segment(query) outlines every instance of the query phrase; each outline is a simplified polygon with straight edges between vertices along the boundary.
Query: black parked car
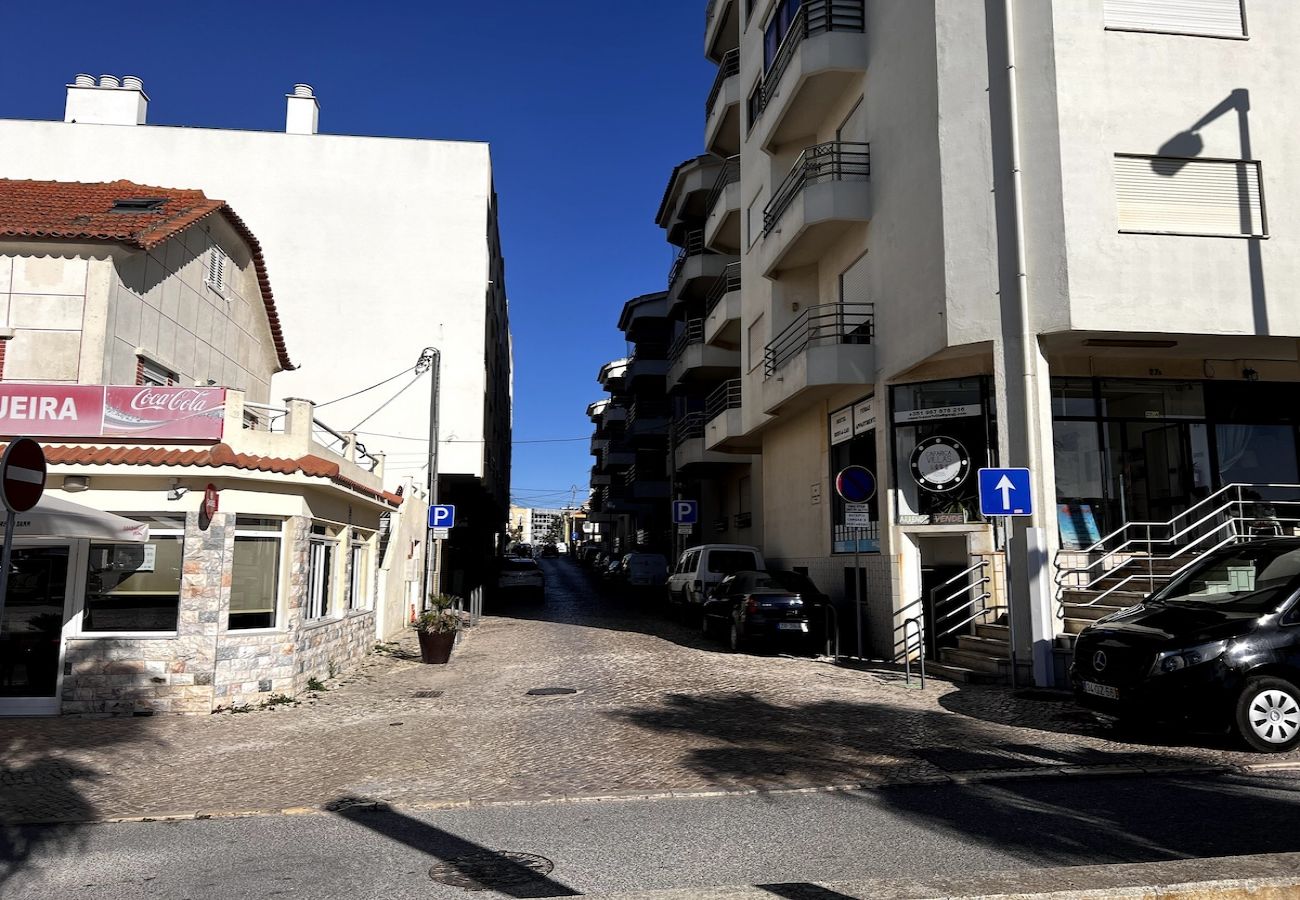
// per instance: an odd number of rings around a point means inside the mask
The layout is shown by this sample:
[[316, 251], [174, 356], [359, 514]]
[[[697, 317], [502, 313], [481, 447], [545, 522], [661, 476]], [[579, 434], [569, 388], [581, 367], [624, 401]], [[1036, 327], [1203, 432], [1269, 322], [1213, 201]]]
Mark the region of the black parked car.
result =
[[1078, 635], [1070, 677], [1079, 703], [1102, 712], [1141, 722], [1174, 720], [1212, 726], [1232, 725], [1250, 746], [1264, 752], [1282, 752], [1300, 745], [1300, 538], [1275, 538], [1234, 544], [1208, 553], [1140, 604], [1099, 620]]
[[825, 613], [822, 607], [829, 601], [807, 577], [794, 572], [749, 570], [736, 572], [724, 578], [704, 601], [702, 613], [702, 632], [709, 637], [718, 627], [724, 627], [732, 650], [739, 651], [756, 642], [808, 645], [815, 635], [822, 635]]

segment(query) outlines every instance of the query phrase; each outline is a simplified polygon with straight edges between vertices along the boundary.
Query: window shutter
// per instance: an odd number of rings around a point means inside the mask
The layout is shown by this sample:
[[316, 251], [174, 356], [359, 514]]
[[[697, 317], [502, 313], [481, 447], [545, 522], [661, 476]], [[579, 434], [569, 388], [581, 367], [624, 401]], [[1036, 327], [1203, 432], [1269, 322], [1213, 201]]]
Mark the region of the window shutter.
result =
[[1105, 27], [1109, 29], [1148, 31], [1200, 35], [1238, 37], [1246, 36], [1242, 0], [1104, 0]]
[[1115, 172], [1119, 230], [1126, 231], [1238, 236], [1265, 236], [1259, 163], [1251, 161], [1192, 160], [1136, 156], [1115, 156]]
[[869, 302], [869, 285], [867, 263], [867, 254], [864, 253], [840, 275], [840, 303], [860, 303]]
[[225, 255], [218, 247], [213, 247], [210, 256], [207, 283], [218, 291], [223, 290], [225, 285], [224, 277], [225, 263]]

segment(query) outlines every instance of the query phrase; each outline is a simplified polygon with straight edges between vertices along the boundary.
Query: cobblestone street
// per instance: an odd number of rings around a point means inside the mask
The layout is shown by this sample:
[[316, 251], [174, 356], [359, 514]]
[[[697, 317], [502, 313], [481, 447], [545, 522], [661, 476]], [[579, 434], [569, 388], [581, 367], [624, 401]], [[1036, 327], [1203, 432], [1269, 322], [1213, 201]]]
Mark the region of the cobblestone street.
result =
[[[577, 565], [563, 559], [545, 562], [549, 579], [547, 603], [497, 608], [464, 638], [447, 667], [424, 666], [412, 658], [413, 641], [368, 658], [364, 666], [300, 705], [206, 717], [0, 719], [0, 816], [5, 822], [76, 821], [135, 816], [213, 814], [316, 806], [354, 797], [413, 806], [491, 801], [880, 784], [932, 779], [963, 772], [1069, 766], [1167, 766], [1277, 763], [1279, 759], [1240, 752], [1225, 738], [1160, 733], [1133, 744], [1057, 697], [931, 681], [925, 691], [909, 690], [892, 668], [854, 670], [802, 657], [734, 655], [642, 603], [599, 596]], [[573, 687], [574, 694], [529, 696], [530, 688]]]

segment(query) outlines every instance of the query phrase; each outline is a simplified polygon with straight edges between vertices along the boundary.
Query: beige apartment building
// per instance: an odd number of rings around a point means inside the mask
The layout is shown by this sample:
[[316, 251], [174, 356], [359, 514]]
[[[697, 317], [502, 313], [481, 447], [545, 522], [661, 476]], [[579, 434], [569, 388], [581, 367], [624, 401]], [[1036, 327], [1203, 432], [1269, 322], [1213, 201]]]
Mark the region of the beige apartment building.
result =
[[425, 506], [407, 483], [404, 497], [384, 489], [384, 457], [322, 422], [307, 399], [270, 404], [271, 377], [292, 367], [260, 242], [226, 203], [197, 192], [126, 183], [74, 183], [0, 180], [0, 441], [33, 436], [46, 448], [46, 494], [32, 512], [17, 516], [11, 575], [0, 628], [7, 648], [0, 663], [0, 715], [76, 713], [199, 713], [296, 694], [354, 665], [378, 640], [404, 627], [418, 589]]
[[[703, 48], [719, 69], [704, 109], [704, 155], [678, 167], [660, 216], [672, 241], [711, 278], [682, 291], [679, 335], [700, 338], [679, 379], [722, 394], [706, 403], [698, 465], [710, 465], [707, 490], [729, 493], [748, 477], [753, 525], [691, 538], [759, 543], [770, 561], [806, 571], [834, 596], [852, 595], [856, 551], [866, 600], [865, 649], [886, 659], [900, 653], [905, 619], [915, 618], [950, 674], [1007, 676], [1011, 623], [1017, 663], [1041, 684], [1059, 678], [1072, 633], [1099, 613], [1097, 576], [1157, 547], [1136, 542], [1135, 522], [1155, 522], [1155, 535], [1191, 539], [1182, 525], [1212, 512], [1195, 534], [1231, 526], [1245, 499], [1298, 500], [1296, 389], [1300, 308], [1289, 295], [1300, 261], [1293, 155], [1295, 69], [1288, 63], [1300, 33], [1300, 16], [1288, 3], [1240, 0], [709, 0]], [[980, 514], [976, 471], [984, 466], [1030, 468], [1034, 513], [1003, 525]], [[833, 476], [850, 463], [870, 469], [877, 483], [866, 526], [849, 529]]]

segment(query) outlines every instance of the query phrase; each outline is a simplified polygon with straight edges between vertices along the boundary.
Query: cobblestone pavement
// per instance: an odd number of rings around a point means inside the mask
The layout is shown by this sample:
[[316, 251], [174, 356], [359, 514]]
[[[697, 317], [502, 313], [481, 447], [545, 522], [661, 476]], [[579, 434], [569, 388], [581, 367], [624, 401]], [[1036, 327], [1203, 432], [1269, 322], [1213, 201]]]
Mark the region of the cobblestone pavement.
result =
[[[300, 705], [204, 717], [0, 719], [0, 822], [75, 821], [147, 815], [187, 815], [316, 806], [350, 796], [405, 805], [688, 792], [783, 789], [915, 781], [974, 771], [1014, 772], [1035, 767], [1237, 765], [1280, 761], [1238, 751], [1227, 739], [1162, 734], [1127, 743], [1107, 726], [1058, 697], [931, 681], [925, 691], [905, 688], [900, 674], [888, 667], [850, 669], [807, 658], [731, 654], [642, 602], [600, 595], [577, 566], [564, 559], [545, 562], [550, 578], [546, 604], [505, 607], [466, 634], [448, 666], [419, 665], [409, 639]], [[574, 694], [529, 696], [527, 690], [548, 687], [574, 688]]]

